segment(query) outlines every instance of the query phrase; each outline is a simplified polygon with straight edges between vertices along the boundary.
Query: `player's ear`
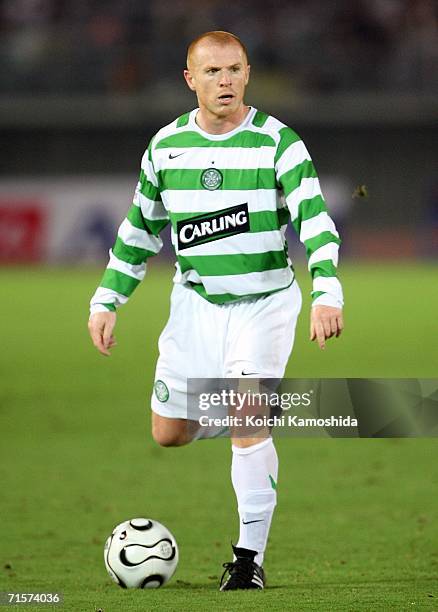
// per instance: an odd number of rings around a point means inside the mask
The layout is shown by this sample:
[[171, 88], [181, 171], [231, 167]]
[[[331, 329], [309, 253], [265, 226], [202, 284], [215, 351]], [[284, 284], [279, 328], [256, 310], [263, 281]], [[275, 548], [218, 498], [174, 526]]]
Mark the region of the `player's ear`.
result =
[[248, 64], [246, 68], [246, 76], [245, 85], [247, 85], [249, 81], [250, 74], [250, 70], [251, 66]]
[[184, 77], [187, 84], [189, 88], [193, 91], [197, 90], [195, 88], [195, 86], [193, 80], [193, 78], [190, 72], [190, 70], [186, 69], [183, 72]]

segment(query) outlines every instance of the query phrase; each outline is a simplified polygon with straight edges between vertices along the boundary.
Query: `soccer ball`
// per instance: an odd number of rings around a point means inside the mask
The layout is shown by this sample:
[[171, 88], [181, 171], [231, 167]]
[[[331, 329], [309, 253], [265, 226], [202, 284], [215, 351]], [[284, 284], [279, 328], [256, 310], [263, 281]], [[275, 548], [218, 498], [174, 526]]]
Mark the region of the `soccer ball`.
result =
[[157, 588], [169, 581], [176, 569], [179, 556], [177, 543], [169, 530], [162, 524], [154, 520], [143, 518], [135, 518], [117, 525], [105, 543], [104, 552], [104, 559], [107, 571], [112, 579], [123, 588]]

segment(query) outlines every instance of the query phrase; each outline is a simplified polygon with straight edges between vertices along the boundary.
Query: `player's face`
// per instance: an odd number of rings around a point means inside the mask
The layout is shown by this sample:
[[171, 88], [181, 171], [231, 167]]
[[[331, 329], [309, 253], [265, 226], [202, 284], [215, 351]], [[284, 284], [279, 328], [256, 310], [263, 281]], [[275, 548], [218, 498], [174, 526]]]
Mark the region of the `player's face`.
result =
[[244, 52], [238, 44], [231, 43], [226, 45], [222, 45], [206, 40], [198, 44], [190, 58], [189, 69], [183, 72], [188, 85], [196, 93], [200, 110], [211, 117], [227, 119], [239, 114], [244, 107], [243, 100], [245, 89], [249, 79], [250, 67], [247, 62]]

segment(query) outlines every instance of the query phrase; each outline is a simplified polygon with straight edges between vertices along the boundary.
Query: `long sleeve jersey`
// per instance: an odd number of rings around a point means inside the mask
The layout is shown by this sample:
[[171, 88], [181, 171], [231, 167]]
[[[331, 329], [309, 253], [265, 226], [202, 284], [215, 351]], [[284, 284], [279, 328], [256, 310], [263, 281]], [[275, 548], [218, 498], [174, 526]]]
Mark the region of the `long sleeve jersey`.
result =
[[294, 280], [293, 266], [287, 251], [286, 230], [289, 220], [306, 249], [309, 270], [313, 280], [312, 303], [341, 307], [343, 303], [342, 289], [336, 273], [340, 240], [334, 224], [328, 213], [315, 169], [305, 145], [296, 132], [273, 117], [251, 108], [242, 124], [230, 132], [218, 135], [205, 132], [195, 123], [197, 109], [183, 115], [159, 131], [152, 139], [142, 159], [140, 175], [132, 206], [121, 225], [103, 278], [91, 301], [91, 313], [113, 309], [125, 303], [145, 275], [147, 259], [159, 252], [163, 244], [160, 233], [170, 222], [172, 242], [177, 260], [174, 282], [183, 284], [210, 302], [220, 304], [273, 293], [289, 286]]

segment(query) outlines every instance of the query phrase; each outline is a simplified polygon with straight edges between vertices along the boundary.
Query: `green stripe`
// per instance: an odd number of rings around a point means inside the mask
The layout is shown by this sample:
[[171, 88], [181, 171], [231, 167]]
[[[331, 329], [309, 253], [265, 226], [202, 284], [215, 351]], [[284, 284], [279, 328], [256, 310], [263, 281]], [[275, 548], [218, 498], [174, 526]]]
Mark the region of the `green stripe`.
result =
[[110, 311], [114, 312], [116, 311], [116, 307], [115, 304], [111, 303], [99, 303]]
[[287, 225], [289, 221], [290, 217], [290, 213], [289, 209], [287, 207], [279, 209], [278, 210], [278, 216], [280, 224], [280, 226]]
[[337, 277], [337, 270], [332, 260], [323, 260], [314, 263], [310, 266], [310, 270], [312, 278], [323, 277]]
[[[267, 189], [275, 189], [276, 185], [275, 172], [273, 168], [261, 168], [257, 169], [233, 169], [221, 170], [223, 181], [220, 189], [227, 190], [244, 190]], [[163, 190], [167, 189], [178, 190], [205, 190], [201, 183], [201, 176], [204, 170], [198, 169], [179, 169], [171, 170], [160, 170], [158, 178]]]
[[132, 225], [138, 229], [145, 230], [143, 215], [142, 215], [140, 207], [134, 204], [133, 204], [129, 210], [127, 215], [127, 219], [129, 220]]
[[302, 200], [299, 205], [298, 212], [298, 216], [301, 222], [308, 220], [316, 216], [322, 212], [327, 212], [327, 208], [324, 199], [319, 195], [310, 199]]
[[287, 148], [292, 144], [301, 140], [299, 136], [291, 128], [285, 127], [279, 130], [280, 137], [280, 141], [277, 150], [274, 161], [276, 164], [278, 160], [282, 155]]
[[258, 211], [260, 212], [250, 213], [249, 216], [250, 231], [255, 233], [257, 232], [272, 231], [279, 230], [281, 226], [280, 218], [276, 211]]
[[304, 241], [306, 252], [308, 258], [319, 248], [323, 246], [332, 242], [339, 245], [341, 244], [341, 240], [329, 231], [325, 231], [314, 237], [308, 239]]
[[294, 278], [290, 284], [285, 287], [281, 287], [270, 291], [265, 291], [258, 293], [253, 293], [241, 295], [228, 293], [218, 294], [207, 294], [205, 288], [202, 284], [188, 283], [199, 295], [211, 303], [218, 304], [222, 304], [239, 301], [244, 299], [253, 298], [255, 299], [259, 297], [273, 294], [283, 290], [291, 286], [294, 281]]
[[140, 192], [146, 197], [151, 200], [156, 201], [161, 201], [160, 194], [158, 188], [153, 185], [148, 179], [142, 169], [140, 173]]
[[186, 257], [180, 253], [178, 256], [178, 260], [183, 273], [191, 269], [196, 270], [200, 276], [221, 276], [259, 272], [287, 267], [287, 261], [284, 250], [279, 251], [268, 251], [263, 253], [243, 254], [221, 255], [210, 255], [190, 256]]
[[282, 175], [279, 180], [283, 188], [285, 197], [286, 197], [299, 186], [303, 178], [309, 178], [318, 177], [314, 166], [311, 160], [306, 160], [304, 161]]
[[257, 132], [248, 130], [244, 130], [224, 140], [210, 140], [199, 133], [195, 131], [186, 131], [168, 136], [159, 141], [156, 146], [156, 149], [171, 148], [214, 147], [222, 148], [227, 147], [258, 148], [264, 146], [275, 147], [275, 141], [271, 136]]
[[140, 282], [140, 281], [130, 276], [116, 270], [109, 268], [107, 268], [103, 276], [100, 286], [110, 289], [127, 297], [129, 297]]
[[133, 265], [139, 265], [145, 262], [147, 258], [156, 254], [155, 252], [137, 247], [125, 244], [121, 238], [117, 237], [113, 250], [114, 255], [119, 259], [125, 262], [129, 263]]
[[259, 297], [276, 293], [291, 286], [295, 279], [293, 277], [291, 281], [286, 287], [280, 287], [271, 291], [263, 291], [259, 293], [246, 293], [243, 295], [238, 295], [234, 293], [220, 293], [208, 294], [203, 285], [194, 283], [188, 283], [196, 293], [212, 304], [226, 304], [230, 302], [237, 302], [244, 299], [253, 298], [255, 299]]
[[158, 237], [162, 230], [168, 225], [169, 221], [168, 219], [159, 220], [155, 220], [145, 219], [145, 227], [146, 231], [151, 234], [157, 237]]
[[169, 222], [169, 219], [165, 219], [153, 220], [143, 217], [140, 207], [133, 204], [128, 212], [127, 218], [131, 223], [135, 227], [142, 230], [146, 231], [154, 236], [158, 236], [162, 230], [166, 227]]
[[319, 291], [312, 291], [311, 294], [312, 300], [314, 300], [320, 296], [325, 294], [327, 292]]
[[182, 127], [186, 126], [188, 124], [190, 116], [190, 112], [187, 112], [179, 117], [177, 120], [176, 126], [179, 128]]
[[257, 111], [253, 119], [252, 123], [257, 127], [263, 127], [263, 126], [266, 122], [269, 116], [269, 115], [261, 111]]
[[[290, 216], [289, 209], [283, 208], [276, 211], [261, 211], [249, 213], [249, 217], [250, 231], [253, 233], [259, 232], [279, 230], [282, 226], [287, 224]], [[177, 225], [178, 221], [185, 220], [201, 216], [203, 212], [185, 212], [177, 213], [169, 211], [173, 230], [177, 232]], [[212, 212], [210, 216], [216, 214]]]
[[284, 208], [273, 211], [262, 211], [251, 213], [249, 214], [250, 228], [251, 232], [258, 232], [279, 230], [282, 226], [287, 224], [290, 216], [289, 210]]

